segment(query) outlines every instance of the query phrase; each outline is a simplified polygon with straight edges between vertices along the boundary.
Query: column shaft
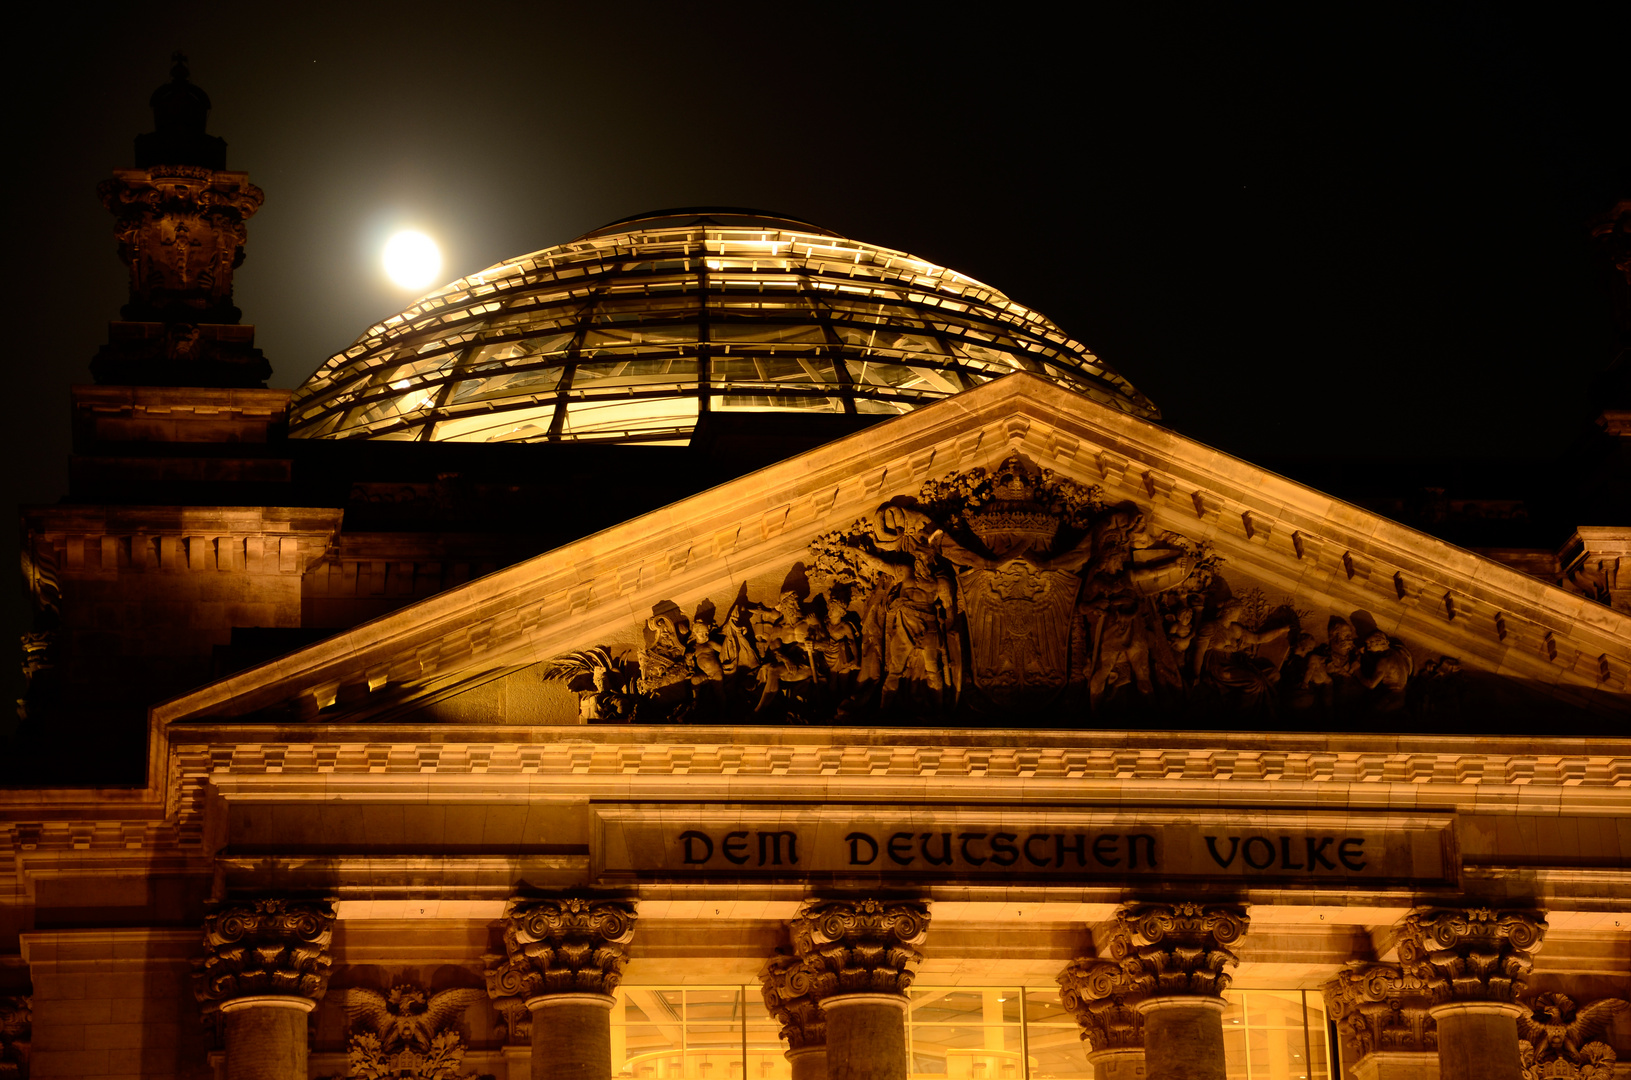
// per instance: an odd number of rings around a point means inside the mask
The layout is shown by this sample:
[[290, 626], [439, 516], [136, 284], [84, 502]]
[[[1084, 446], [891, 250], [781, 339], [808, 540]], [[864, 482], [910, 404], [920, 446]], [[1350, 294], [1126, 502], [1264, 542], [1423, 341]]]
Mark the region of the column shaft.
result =
[[308, 1014], [315, 1005], [309, 999], [285, 996], [244, 997], [227, 1003], [221, 1008], [225, 1039], [226, 1080], [308, 1080]]
[[1088, 1055], [1089, 1064], [1093, 1067], [1095, 1080], [1146, 1080], [1145, 1055], [1144, 1050], [1131, 1048], [1096, 1051]]
[[904, 995], [884, 994], [841, 994], [824, 999], [821, 1003], [826, 1018], [827, 1080], [907, 1080], [908, 1070], [904, 1017], [908, 1001]]
[[799, 1050], [788, 1050], [785, 1055], [791, 1067], [791, 1080], [829, 1080], [826, 1049], [824, 1045], [807, 1047]]
[[1520, 1007], [1502, 1003], [1465, 1002], [1437, 1006], [1431, 1010], [1438, 1027], [1440, 1080], [1523, 1080], [1523, 1071], [1518, 1044], [1517, 1017], [1521, 1012]]
[[1440, 1080], [1438, 1053], [1406, 1052], [1384, 1052], [1370, 1053], [1348, 1069], [1355, 1080]]
[[609, 995], [587, 994], [554, 994], [530, 999], [525, 1003], [532, 1016], [531, 1080], [610, 1080], [612, 1073], [610, 1019], [615, 999]]
[[1146, 1075], [1151, 1080], [1226, 1080], [1222, 1019], [1225, 1003], [1221, 998], [1185, 996], [1153, 998], [1143, 1003]]

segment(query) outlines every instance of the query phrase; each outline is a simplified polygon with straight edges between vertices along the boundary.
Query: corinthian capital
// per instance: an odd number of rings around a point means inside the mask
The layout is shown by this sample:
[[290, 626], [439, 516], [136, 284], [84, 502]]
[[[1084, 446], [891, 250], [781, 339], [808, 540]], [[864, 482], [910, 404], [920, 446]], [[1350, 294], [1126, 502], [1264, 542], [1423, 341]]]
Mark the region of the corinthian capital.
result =
[[609, 995], [619, 984], [637, 919], [633, 900], [583, 897], [512, 901], [503, 919], [503, 937], [506, 955], [486, 972], [488, 991], [500, 1008], [543, 995], [575, 993]]
[[1472, 1002], [1515, 1003], [1533, 966], [1532, 953], [1538, 949], [1547, 931], [1544, 913], [1535, 910], [1503, 911], [1484, 908], [1422, 908], [1409, 914], [1398, 927], [1398, 950], [1403, 967], [1424, 981], [1435, 1004]]
[[1112, 961], [1087, 958], [1079, 958], [1070, 962], [1057, 978], [1062, 990], [1062, 1004], [1078, 1021], [1082, 1038], [1093, 1052], [1116, 1049], [1144, 1049], [1143, 1017], [1136, 1006], [1147, 997], [1138, 980], [1139, 966], [1133, 960]]
[[780, 954], [771, 958], [760, 973], [762, 994], [767, 1010], [781, 1024], [780, 1033], [791, 1051], [826, 1045], [825, 1015], [821, 1012], [816, 991], [825, 970], [812, 958]]
[[1400, 965], [1354, 961], [1324, 986], [1325, 1002], [1343, 1045], [1345, 1060], [1356, 1061], [1375, 1052], [1435, 1052], [1437, 1047], [1436, 1023], [1427, 1012], [1433, 1003], [1424, 979]]
[[858, 900], [806, 900], [791, 925], [793, 943], [798, 956], [809, 961], [816, 974], [812, 991], [818, 1000], [839, 994], [862, 993], [904, 994], [915, 976], [911, 969], [923, 959], [915, 947], [923, 941], [930, 919], [926, 902], [866, 899]]
[[209, 912], [204, 919], [204, 956], [195, 961], [194, 991], [208, 1014], [233, 999], [264, 995], [300, 997], [316, 1003], [324, 994], [332, 962], [329, 952], [335, 915], [329, 901], [299, 901], [274, 898], [222, 903]]
[[1112, 959], [1128, 962], [1124, 968], [1140, 991], [1149, 997], [1188, 996], [1221, 997], [1231, 981], [1226, 968], [1236, 965], [1239, 960], [1228, 947], [1243, 937], [1250, 923], [1244, 905], [1179, 902], [1126, 904], [1118, 910], [1109, 948]]

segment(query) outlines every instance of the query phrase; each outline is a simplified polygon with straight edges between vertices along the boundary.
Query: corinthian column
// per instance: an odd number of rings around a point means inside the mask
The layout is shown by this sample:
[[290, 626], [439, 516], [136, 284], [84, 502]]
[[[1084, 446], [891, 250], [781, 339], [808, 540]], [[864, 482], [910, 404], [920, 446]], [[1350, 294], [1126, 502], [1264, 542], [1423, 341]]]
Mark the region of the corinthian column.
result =
[[560, 899], [512, 900], [505, 914], [503, 936], [506, 956], [486, 972], [488, 991], [499, 1008], [511, 1012], [518, 1003], [531, 1014], [531, 1074], [534, 1080], [611, 1080], [610, 1011], [616, 1001], [611, 994], [620, 981], [636, 919], [633, 900], [569, 897]]
[[904, 1017], [908, 1001], [906, 993], [922, 955], [914, 947], [924, 939], [929, 921], [927, 905], [921, 901], [807, 900], [790, 926], [795, 950], [812, 972], [813, 991], [825, 1016], [828, 1080], [908, 1080]]
[[1077, 1019], [1082, 1038], [1089, 1046], [1088, 1060], [1094, 1069], [1095, 1080], [1131, 1080], [1145, 1076], [1144, 1019], [1138, 1008], [1145, 996], [1137, 980], [1139, 969], [1135, 963], [1079, 958], [1071, 962], [1057, 978], [1062, 990], [1062, 1005]]
[[1432, 1003], [1425, 981], [1397, 964], [1354, 962], [1323, 987], [1328, 1012], [1338, 1031], [1344, 1072], [1358, 1080], [1439, 1080], [1437, 1026], [1429, 1014]]
[[1517, 1002], [1533, 963], [1531, 955], [1545, 937], [1546, 925], [1542, 911], [1500, 911], [1483, 908], [1424, 908], [1411, 913], [1398, 927], [1398, 947], [1402, 968], [1424, 982], [1433, 1002], [1429, 1012], [1437, 1026], [1441, 1080], [1523, 1080], [1523, 1070], [1518, 1043], [1517, 1020], [1527, 1011]]
[[329, 952], [334, 916], [330, 902], [259, 899], [217, 905], [204, 920], [204, 956], [196, 962], [195, 991], [208, 1019], [217, 1013], [224, 1033], [227, 1080], [308, 1080], [307, 1016], [324, 993], [332, 962]]
[[1225, 1006], [1223, 995], [1231, 978], [1225, 969], [1239, 962], [1228, 946], [1242, 938], [1250, 922], [1243, 906], [1184, 903], [1129, 904], [1119, 909], [1110, 944], [1110, 958], [1122, 964], [1133, 984], [1146, 996], [1137, 1006], [1144, 1020], [1145, 1063], [1149, 1080], [1226, 1080], [1221, 1016]]
[[781, 1025], [780, 1034], [787, 1045], [785, 1055], [791, 1066], [792, 1080], [827, 1080], [826, 1022], [815, 993], [823, 970], [816, 959], [782, 954], [772, 957], [760, 974], [763, 998], [768, 1011]]

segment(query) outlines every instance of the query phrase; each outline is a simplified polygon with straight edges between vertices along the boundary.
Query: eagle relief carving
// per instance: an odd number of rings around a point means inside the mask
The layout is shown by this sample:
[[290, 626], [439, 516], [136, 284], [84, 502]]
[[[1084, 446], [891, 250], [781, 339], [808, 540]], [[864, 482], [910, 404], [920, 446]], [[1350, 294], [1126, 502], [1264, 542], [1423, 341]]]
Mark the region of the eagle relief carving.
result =
[[474, 1080], [475, 1074], [463, 1071], [464, 1044], [456, 1026], [470, 1006], [487, 997], [483, 989], [457, 988], [427, 996], [419, 985], [404, 982], [393, 986], [387, 995], [361, 986], [330, 991], [329, 997], [339, 1002], [349, 1018], [351, 1035], [348, 1047], [348, 1076], [357, 1080]]
[[553, 660], [545, 670], [579, 692], [584, 720], [602, 722], [905, 722], [933, 718], [988, 723], [1023, 714], [1027, 723], [1083, 726], [1156, 716], [1285, 718], [1301, 725], [1347, 716], [1455, 707], [1461, 670], [1453, 657], [1418, 664], [1410, 650], [1360, 612], [1328, 616], [1321, 627], [1289, 597], [1271, 598], [1255, 587], [1232, 587], [1221, 559], [1207, 544], [1152, 525], [1147, 511], [1132, 501], [1108, 502], [1100, 488], [1071, 481], [1014, 454], [993, 470], [975, 468], [925, 482], [916, 496], [895, 497], [852, 526], [817, 536], [774, 596], [754, 597], [744, 585], [724, 612], [708, 599], [689, 614], [671, 600], [657, 604], [639, 628], [636, 648], [620, 656], [604, 645]]

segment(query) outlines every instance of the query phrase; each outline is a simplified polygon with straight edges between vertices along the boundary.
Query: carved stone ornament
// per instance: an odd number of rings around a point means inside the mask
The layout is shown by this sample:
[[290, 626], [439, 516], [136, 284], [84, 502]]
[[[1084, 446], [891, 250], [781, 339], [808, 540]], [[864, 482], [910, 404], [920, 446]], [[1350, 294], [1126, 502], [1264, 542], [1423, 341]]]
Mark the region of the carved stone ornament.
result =
[[835, 899], [806, 901], [790, 925], [795, 952], [809, 964], [811, 995], [818, 1001], [837, 995], [857, 993], [905, 994], [915, 976], [913, 969], [923, 958], [915, 946], [923, 942], [930, 920], [927, 903], [909, 900]]
[[780, 1023], [780, 1034], [791, 1051], [824, 1046], [826, 1039], [825, 1017], [819, 1006], [816, 990], [821, 981], [824, 970], [818, 958], [779, 953], [770, 959], [760, 973], [761, 988], [766, 1010]]
[[1110, 958], [1121, 964], [1138, 991], [1149, 998], [1176, 996], [1222, 997], [1231, 980], [1226, 970], [1239, 962], [1229, 947], [1244, 936], [1250, 922], [1244, 906], [1180, 902], [1128, 904], [1118, 910], [1109, 943]]
[[329, 901], [300, 901], [275, 898], [223, 903], [207, 913], [204, 922], [204, 956], [195, 961], [194, 990], [207, 1015], [233, 999], [250, 996], [281, 995], [302, 997], [315, 1002], [323, 997], [332, 965], [329, 951], [335, 914]]
[[1410, 913], [1400, 925], [1398, 943], [1400, 961], [1407, 971], [1424, 981], [1435, 1004], [1470, 1002], [1516, 1003], [1533, 965], [1532, 952], [1539, 948], [1547, 928], [1542, 911], [1506, 911], [1483, 908], [1426, 908]]
[[1363, 611], [1314, 619], [1289, 597], [1271, 598], [1257, 588], [1232, 588], [1208, 545], [1151, 525], [1147, 510], [1132, 502], [1107, 503], [1099, 487], [1075, 483], [1015, 454], [993, 469], [975, 468], [926, 482], [915, 497], [896, 497], [850, 527], [819, 535], [786, 574], [780, 591], [754, 598], [744, 587], [725, 611], [705, 599], [690, 614], [670, 599], [658, 602], [636, 628], [635, 648], [619, 654], [603, 644], [546, 662], [543, 672], [579, 692], [583, 716], [591, 721], [864, 722], [896, 716], [962, 716], [975, 723], [1021, 712], [1034, 722], [1067, 724], [1161, 712], [1233, 717], [1294, 715], [1314, 724], [1339, 716], [1405, 711], [1448, 715], [1459, 707], [1463, 676], [1455, 658], [1416, 659], [1404, 642], [1379, 630]]
[[1573, 999], [1559, 993], [1542, 993], [1520, 1001], [1527, 1012], [1517, 1018], [1525, 1080], [1609, 1080], [1615, 1073], [1616, 1051], [1600, 1037], [1608, 1034], [1616, 1015], [1631, 1009], [1631, 1004], [1622, 999], [1603, 999], [1578, 1009]]
[[27, 1080], [29, 1073], [29, 1063], [31, 1043], [31, 999], [25, 996], [0, 997], [0, 1080]]
[[1329, 1016], [1337, 1028], [1345, 1060], [1352, 1062], [1376, 1052], [1437, 1053], [1437, 1027], [1429, 1012], [1432, 1002], [1425, 980], [1396, 964], [1354, 961], [1323, 987]]
[[610, 995], [619, 983], [636, 923], [635, 903], [631, 900], [584, 897], [512, 901], [504, 917], [503, 937], [506, 953], [486, 970], [487, 990], [498, 1007], [510, 1013], [530, 999], [551, 994], [572, 993]]
[[1130, 1049], [1142, 1050], [1144, 1045], [1144, 1020], [1137, 1006], [1147, 996], [1138, 981], [1139, 966], [1129, 958], [1119, 962], [1088, 958], [1079, 958], [1072, 961], [1058, 976], [1063, 1007], [1072, 1014], [1079, 1024], [1082, 1039], [1088, 1043], [1091, 1051]]
[[456, 1026], [468, 1008], [487, 997], [484, 989], [454, 988], [428, 996], [419, 985], [401, 982], [384, 995], [369, 988], [353, 987], [334, 991], [332, 995], [346, 1011], [350, 1022], [347, 1077], [367, 1080], [473, 1080], [475, 1073], [463, 1071], [464, 1044]]

